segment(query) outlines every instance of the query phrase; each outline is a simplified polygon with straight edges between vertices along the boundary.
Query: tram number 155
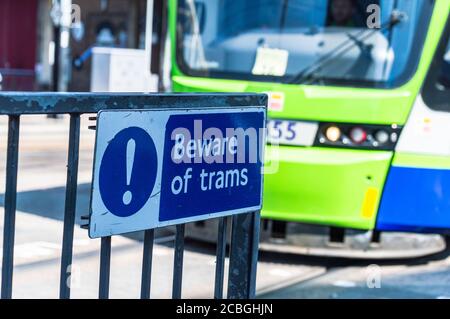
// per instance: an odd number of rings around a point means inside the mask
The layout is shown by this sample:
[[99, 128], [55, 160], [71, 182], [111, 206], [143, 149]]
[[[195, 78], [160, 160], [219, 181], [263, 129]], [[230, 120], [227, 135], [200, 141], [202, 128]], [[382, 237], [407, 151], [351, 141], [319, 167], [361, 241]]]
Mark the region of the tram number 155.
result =
[[300, 146], [309, 146], [313, 145], [314, 141], [318, 128], [318, 123], [313, 122], [312, 122], [272, 119], [267, 121], [268, 137], [268, 141], [273, 144], [297, 145]]

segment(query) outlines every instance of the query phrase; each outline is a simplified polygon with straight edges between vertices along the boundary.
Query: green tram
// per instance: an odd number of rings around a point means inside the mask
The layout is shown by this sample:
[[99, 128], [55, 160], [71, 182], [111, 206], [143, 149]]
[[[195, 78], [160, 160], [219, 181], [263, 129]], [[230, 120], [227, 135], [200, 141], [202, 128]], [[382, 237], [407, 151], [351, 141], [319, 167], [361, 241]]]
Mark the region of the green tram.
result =
[[[271, 170], [265, 177], [263, 224], [264, 247], [311, 253], [340, 255], [344, 251], [357, 251], [350, 256], [388, 257], [415, 256], [425, 251], [419, 242], [425, 237], [437, 244], [436, 235], [416, 235], [410, 241], [404, 240], [407, 233], [446, 233], [450, 226], [450, 0], [169, 0], [169, 17], [172, 89], [177, 92], [266, 92], [269, 96], [268, 146], [265, 165]], [[388, 247], [380, 256], [379, 246]], [[207, 233], [196, 229], [196, 233], [207, 237]]]

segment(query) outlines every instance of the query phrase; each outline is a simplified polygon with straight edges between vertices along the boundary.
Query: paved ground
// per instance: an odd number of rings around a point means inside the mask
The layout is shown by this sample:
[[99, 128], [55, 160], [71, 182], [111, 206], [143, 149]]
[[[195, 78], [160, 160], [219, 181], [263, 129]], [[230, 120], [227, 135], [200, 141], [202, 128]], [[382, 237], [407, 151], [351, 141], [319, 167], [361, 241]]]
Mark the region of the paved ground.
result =
[[[58, 295], [59, 275], [60, 246], [62, 223], [55, 220], [26, 213], [19, 212], [17, 220], [17, 243], [15, 252], [14, 297], [19, 298], [54, 298]], [[113, 240], [111, 275], [111, 298], [138, 298], [139, 294], [142, 248], [142, 244], [138, 241], [117, 236]], [[188, 242], [185, 257], [184, 279], [183, 286], [183, 296], [187, 298], [212, 298], [213, 290], [215, 260], [214, 255], [214, 246], [202, 246], [195, 242]], [[99, 240], [91, 240], [87, 238], [85, 231], [77, 228], [75, 236], [72, 296], [76, 298], [96, 298], [98, 290], [99, 252]], [[173, 260], [172, 237], [162, 237], [157, 240], [158, 244], [154, 247], [154, 268], [152, 286], [152, 297], [159, 298], [170, 298]], [[259, 266], [258, 290], [263, 291], [281, 284], [299, 280], [307, 274], [311, 274], [314, 269], [316, 274], [322, 273], [321, 267], [317, 267], [286, 265], [269, 262], [262, 262]]]
[[[24, 117], [22, 121], [18, 189], [18, 205], [14, 278], [14, 298], [55, 298], [58, 294], [60, 251], [66, 171], [68, 125], [67, 118], [57, 121], [43, 117]], [[411, 261], [396, 261], [369, 267], [371, 263], [332, 259], [324, 259], [272, 253], [261, 253], [257, 279], [258, 294], [262, 298], [450, 298], [450, 252], [445, 252], [437, 256]], [[111, 276], [111, 298], [135, 298], [139, 296], [142, 244], [139, 240], [116, 236], [113, 240]], [[72, 296], [76, 298], [96, 298], [98, 289], [99, 251], [99, 240], [89, 240], [86, 231], [76, 226], [75, 236]], [[214, 246], [188, 241], [184, 269], [183, 298], [212, 297], [214, 269]], [[152, 297], [166, 298], [170, 296], [171, 291], [173, 248], [173, 237], [169, 230], [159, 231], [154, 253], [154, 272], [152, 284]], [[77, 205], [77, 223], [80, 223], [80, 216], [87, 214], [94, 134], [87, 130], [88, 121], [84, 118], [82, 122], [79, 183], [79, 193]], [[5, 156], [7, 130], [5, 118], [0, 120], [0, 194], [4, 193]], [[0, 231], [2, 231], [3, 207], [0, 207]], [[0, 206], [4, 196], [0, 195]]]
[[425, 258], [413, 261], [374, 265], [366, 264], [332, 268], [323, 275], [313, 279], [293, 285], [284, 289], [261, 295], [260, 298], [318, 298], [322, 299], [335, 298], [353, 299], [358, 298], [385, 298], [394, 299], [415, 298], [438, 299], [450, 299], [450, 255], [448, 251], [431, 258]]

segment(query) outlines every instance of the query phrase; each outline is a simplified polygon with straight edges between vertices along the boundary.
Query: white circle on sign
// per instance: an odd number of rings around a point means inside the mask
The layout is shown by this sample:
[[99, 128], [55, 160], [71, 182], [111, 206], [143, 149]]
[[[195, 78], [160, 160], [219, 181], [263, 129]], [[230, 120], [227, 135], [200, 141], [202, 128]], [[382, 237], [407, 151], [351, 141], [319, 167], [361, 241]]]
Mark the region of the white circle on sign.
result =
[[130, 191], [126, 191], [123, 196], [123, 202], [125, 205], [129, 205], [131, 203], [132, 199], [132, 193]]

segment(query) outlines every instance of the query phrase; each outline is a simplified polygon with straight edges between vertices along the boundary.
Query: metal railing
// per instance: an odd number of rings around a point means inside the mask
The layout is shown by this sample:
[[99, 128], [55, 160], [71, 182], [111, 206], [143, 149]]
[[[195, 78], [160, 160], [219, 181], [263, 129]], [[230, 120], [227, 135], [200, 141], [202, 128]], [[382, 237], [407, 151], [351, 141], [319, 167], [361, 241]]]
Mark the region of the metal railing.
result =
[[[268, 104], [266, 95], [250, 94], [103, 94], [79, 93], [44, 93], [0, 92], [0, 115], [8, 115], [8, 130], [4, 216], [1, 297], [7, 299], [12, 298], [13, 284], [14, 247], [17, 189], [20, 121], [21, 115], [54, 114], [68, 114], [70, 118], [67, 171], [63, 232], [60, 272], [60, 283], [59, 298], [70, 299], [70, 268], [72, 261], [77, 191], [80, 133], [80, 118], [82, 114], [96, 113], [101, 110], [110, 109], [150, 109], [162, 106], [166, 108], [182, 108], [188, 106], [192, 108], [202, 108], [214, 106], [237, 106], [242, 107]], [[259, 212], [231, 216], [232, 218], [227, 297], [232, 299], [251, 298], [255, 297], [256, 270], [258, 251], [259, 227]], [[219, 221], [216, 258], [214, 298], [223, 298], [227, 236], [227, 216]], [[182, 290], [184, 239], [185, 225], [176, 226], [172, 298], [182, 298]], [[150, 298], [154, 230], [146, 230], [144, 235], [143, 246], [143, 257], [141, 283], [141, 298]], [[101, 239], [100, 257], [99, 298], [109, 298], [109, 289], [111, 248], [111, 237], [105, 237]]]

